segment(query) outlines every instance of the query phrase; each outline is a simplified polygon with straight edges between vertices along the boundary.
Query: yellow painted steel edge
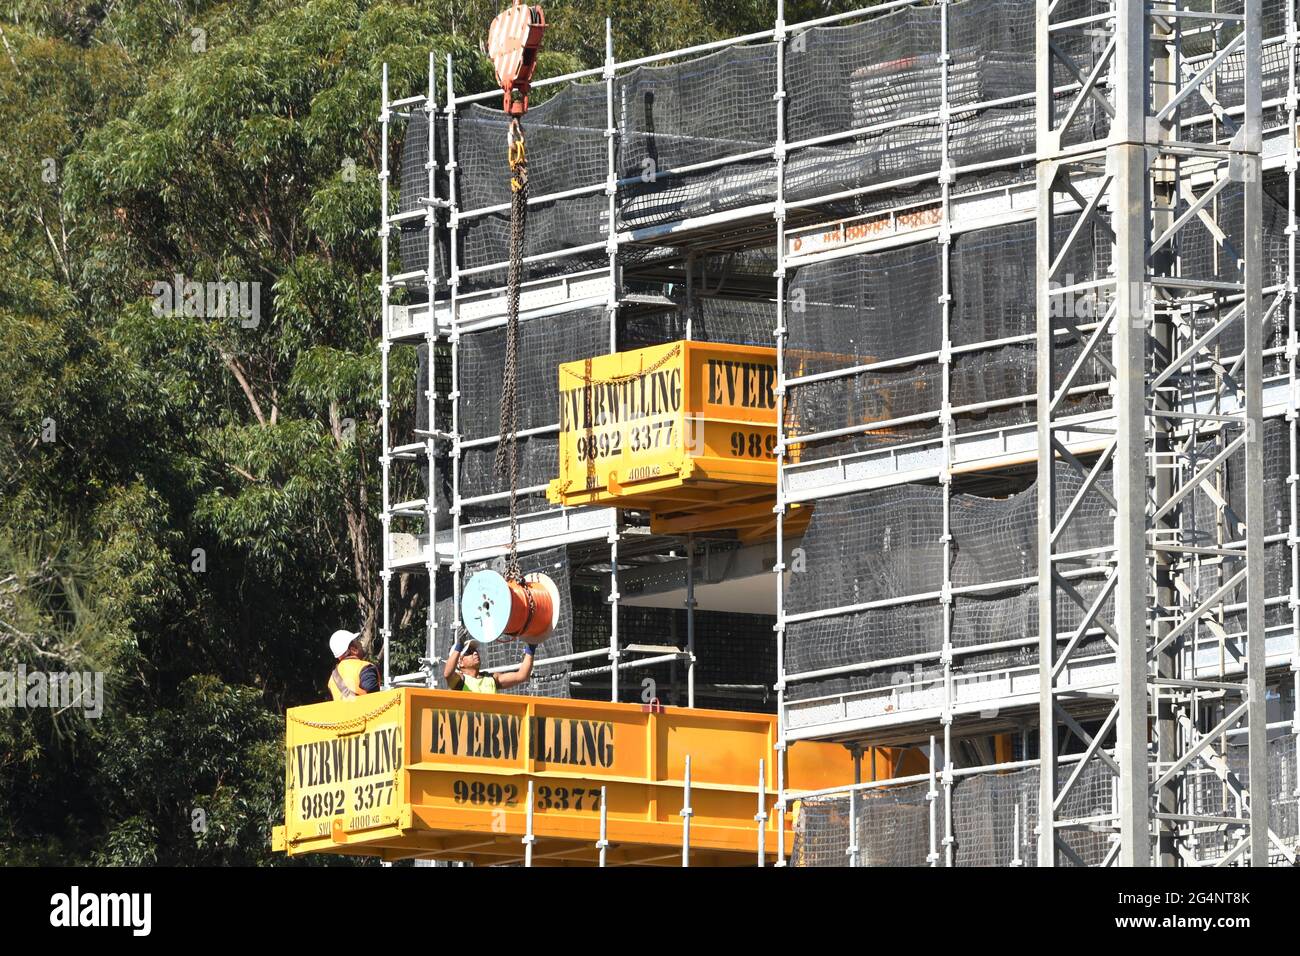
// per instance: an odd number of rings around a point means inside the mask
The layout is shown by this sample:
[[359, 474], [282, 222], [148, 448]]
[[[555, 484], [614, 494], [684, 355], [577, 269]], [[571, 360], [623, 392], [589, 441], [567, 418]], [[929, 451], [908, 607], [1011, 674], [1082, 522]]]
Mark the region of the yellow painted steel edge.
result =
[[[756, 849], [757, 760], [764, 759], [768, 848], [776, 849], [774, 716], [676, 707], [656, 714], [631, 704], [467, 694], [408, 688], [346, 701], [291, 709], [286, 719], [286, 826], [274, 828], [273, 845], [288, 852], [365, 852], [367, 846], [397, 853], [426, 844], [440, 832], [522, 832], [528, 780], [535, 784], [535, 834], [550, 839], [586, 841], [598, 828], [600, 786], [607, 788], [611, 840], [660, 846], [679, 846], [685, 753], [692, 754], [692, 846], [722, 852]], [[830, 745], [800, 743], [805, 768], [790, 784], [809, 789], [846, 782], [851, 772], [846, 750]], [[321, 812], [322, 793], [338, 788], [365, 804], [331, 803], [332, 814]], [[508, 804], [505, 787], [515, 787]]]

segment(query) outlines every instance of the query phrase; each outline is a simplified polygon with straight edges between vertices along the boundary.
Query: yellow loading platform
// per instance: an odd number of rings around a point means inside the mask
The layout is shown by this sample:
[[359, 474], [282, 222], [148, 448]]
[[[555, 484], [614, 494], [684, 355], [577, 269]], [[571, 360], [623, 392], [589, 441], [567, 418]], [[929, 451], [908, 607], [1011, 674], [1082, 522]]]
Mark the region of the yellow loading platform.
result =
[[[548, 485], [549, 501], [567, 506], [592, 505], [649, 511], [654, 532], [672, 534], [734, 528], [745, 541], [760, 538], [773, 532], [776, 478], [776, 358], [775, 349], [692, 341], [679, 341], [635, 350], [598, 356], [559, 365], [559, 476]], [[807, 508], [792, 508], [786, 524], [793, 522], [806, 524]]]
[[[681, 858], [687, 756], [690, 760], [691, 865], [754, 865], [758, 851], [759, 763], [763, 761], [764, 844], [768, 858], [777, 856], [775, 717], [761, 714], [403, 688], [347, 700], [292, 708], [287, 713], [285, 825], [274, 828], [273, 847], [291, 854], [329, 852], [396, 859], [431, 858], [489, 864], [522, 860], [528, 825], [528, 795], [531, 782], [534, 865], [595, 865], [599, 854], [602, 785], [606, 799], [607, 863], [679, 865]], [[787, 751], [787, 788], [798, 792], [852, 783], [852, 756], [840, 745], [801, 741]], [[786, 814], [785, 854], [793, 850], [793, 814]]]

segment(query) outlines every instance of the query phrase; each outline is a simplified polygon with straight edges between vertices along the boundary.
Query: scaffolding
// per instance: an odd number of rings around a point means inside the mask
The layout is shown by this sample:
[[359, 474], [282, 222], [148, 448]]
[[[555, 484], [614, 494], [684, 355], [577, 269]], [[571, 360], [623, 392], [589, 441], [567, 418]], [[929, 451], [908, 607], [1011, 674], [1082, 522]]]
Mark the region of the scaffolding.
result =
[[[523, 693], [773, 710], [779, 715], [776, 816], [795, 815], [795, 865], [1295, 864], [1300, 841], [1300, 561], [1296, 291], [1297, 13], [1294, 0], [1176, 0], [1141, 6], [1110, 0], [899, 0], [788, 25], [779, 0], [771, 30], [620, 62], [608, 22], [603, 66], [537, 81], [526, 121], [532, 189], [520, 315], [526, 383], [521, 394], [519, 549], [523, 571], [545, 570], [571, 598]], [[493, 476], [509, 211], [503, 114], [480, 105], [500, 94], [457, 92], [455, 64], [430, 61], [426, 90], [392, 100], [384, 67], [381, 116], [382, 497], [384, 686], [433, 686], [457, 628], [462, 580], [507, 551], [506, 489]], [[557, 364], [682, 338], [777, 347], [775, 540], [747, 544], [724, 532], [659, 536], [638, 513], [548, 506], [544, 489], [555, 468]], [[786, 791], [784, 749], [804, 739], [917, 750], [928, 770], [809, 794]], [[419, 671], [393, 673], [393, 589], [416, 573], [427, 581], [427, 619]], [[420, 370], [413, 434], [396, 434], [389, 364], [392, 346], [417, 348]], [[390, 189], [393, 124], [404, 124], [397, 210]], [[512, 667], [511, 645], [492, 645], [488, 669]], [[400, 272], [390, 268], [391, 230], [399, 235]]]

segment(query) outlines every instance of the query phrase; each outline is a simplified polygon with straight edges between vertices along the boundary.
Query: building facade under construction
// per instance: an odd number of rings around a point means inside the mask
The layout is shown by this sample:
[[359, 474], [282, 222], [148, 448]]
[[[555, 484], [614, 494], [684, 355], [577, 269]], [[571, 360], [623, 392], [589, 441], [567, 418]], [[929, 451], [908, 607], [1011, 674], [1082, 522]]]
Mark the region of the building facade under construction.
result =
[[[440, 687], [443, 662], [463, 629], [462, 593], [475, 571], [502, 567], [514, 539], [521, 571], [546, 573], [561, 594], [554, 633], [538, 647], [532, 678], [511, 695], [775, 714], [774, 813], [794, 830], [793, 850], [769, 845], [781, 865], [1296, 865], [1300, 703], [1296, 185], [1299, 27], [1295, 0], [894, 0], [804, 23], [786, 22], [778, 0], [771, 29], [683, 50], [620, 61], [608, 30], [603, 66], [535, 81], [524, 120], [529, 174], [516, 359], [506, 354], [512, 199], [501, 93], [457, 90], [455, 64], [430, 58], [427, 87], [382, 93], [383, 523], [385, 590], [427, 588], [429, 615], [414, 639], [385, 604], [385, 686]], [[755, 463], [742, 479], [700, 469], [679, 481], [603, 472], [610, 449], [579, 435], [588, 497], [576, 505], [560, 474], [567, 440], [618, 353], [688, 357], [705, 344], [717, 364], [770, 354], [771, 432], [732, 430], [734, 457]], [[834, 786], [800, 790], [788, 774], [789, 756], [806, 741], [843, 745], [850, 770]], [[516, 390], [517, 489], [496, 465], [505, 379]], [[399, 349], [417, 354], [416, 412], [398, 411], [392, 400]], [[518, 642], [486, 644], [487, 668], [514, 668]], [[576, 397], [567, 423], [560, 368], [574, 364]], [[671, 441], [689, 449], [689, 414]]]

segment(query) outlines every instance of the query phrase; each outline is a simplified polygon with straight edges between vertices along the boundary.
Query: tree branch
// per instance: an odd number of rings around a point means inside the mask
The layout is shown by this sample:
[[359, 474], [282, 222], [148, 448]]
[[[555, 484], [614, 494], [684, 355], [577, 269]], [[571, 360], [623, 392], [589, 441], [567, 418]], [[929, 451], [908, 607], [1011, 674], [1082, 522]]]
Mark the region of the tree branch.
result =
[[244, 372], [235, 358], [224, 350], [220, 351], [223, 362], [235, 378], [243, 391], [260, 425], [266, 426], [267, 422], [260, 405], [252, 389]]

